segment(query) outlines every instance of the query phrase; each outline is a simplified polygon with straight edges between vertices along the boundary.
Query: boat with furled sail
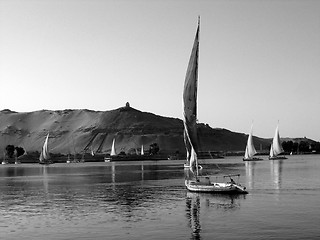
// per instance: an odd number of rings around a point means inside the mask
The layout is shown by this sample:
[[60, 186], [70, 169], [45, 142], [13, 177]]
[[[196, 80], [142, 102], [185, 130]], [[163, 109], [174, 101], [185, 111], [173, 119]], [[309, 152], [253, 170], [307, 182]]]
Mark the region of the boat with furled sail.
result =
[[253, 125], [252, 123], [251, 128], [248, 138], [245, 153], [245, 157], [244, 155], [243, 161], [257, 161], [264, 160], [253, 156], [258, 153], [257, 152], [255, 148], [253, 143], [252, 132]]
[[43, 145], [39, 159], [39, 164], [44, 164], [49, 165], [47, 164], [51, 164], [54, 162], [51, 159], [50, 154], [48, 148], [49, 132], [46, 137], [45, 141]]
[[281, 155], [284, 151], [281, 145], [281, 143], [279, 131], [279, 126], [277, 125], [273, 139], [270, 149], [269, 160], [276, 160], [283, 159], [287, 159], [286, 157], [282, 155], [281, 157], [280, 153]]
[[200, 24], [200, 17], [199, 17], [197, 29], [195, 38], [188, 66], [184, 84], [183, 97], [183, 105], [184, 107], [183, 112], [184, 116], [183, 120], [184, 126], [184, 133], [185, 137], [184, 139], [188, 157], [187, 160], [189, 163], [190, 169], [193, 174], [193, 178], [188, 177], [185, 181], [185, 185], [188, 190], [193, 192], [222, 193], [241, 193], [245, 194], [248, 193], [245, 188], [233, 180], [231, 175], [223, 176], [231, 178], [229, 182], [215, 182], [211, 181], [209, 176], [199, 176], [198, 158], [199, 146], [198, 146], [197, 123], [197, 99], [198, 77], [199, 40]]

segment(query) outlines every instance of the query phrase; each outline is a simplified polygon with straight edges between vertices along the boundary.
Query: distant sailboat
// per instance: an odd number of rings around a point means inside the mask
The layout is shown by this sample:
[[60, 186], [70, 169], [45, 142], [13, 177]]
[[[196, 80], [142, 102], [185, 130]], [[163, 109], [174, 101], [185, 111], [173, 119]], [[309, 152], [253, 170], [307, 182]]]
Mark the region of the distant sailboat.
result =
[[91, 156], [94, 157], [95, 155], [94, 151], [93, 150], [92, 148], [91, 151]]
[[141, 149], [141, 155], [144, 155], [144, 146], [142, 144]]
[[48, 149], [48, 145], [49, 133], [47, 135], [43, 146], [42, 149], [39, 159], [39, 163], [42, 164], [51, 164], [53, 163], [50, 156]]
[[263, 159], [255, 157], [254, 156], [257, 152], [255, 148], [253, 143], [252, 132], [253, 125], [252, 123], [251, 128], [248, 138], [245, 153], [245, 157], [244, 155], [243, 161], [256, 161], [263, 160]]
[[198, 25], [194, 42], [189, 62], [185, 79], [183, 94], [183, 101], [184, 107], [183, 111], [184, 115], [184, 129], [186, 149], [187, 151], [190, 169], [193, 173], [195, 179], [191, 179], [189, 177], [185, 180], [185, 184], [186, 188], [190, 191], [196, 192], [217, 193], [247, 193], [244, 187], [234, 182], [230, 175], [226, 176], [230, 178], [230, 182], [211, 182], [210, 177], [208, 176], [199, 176], [198, 159], [198, 146], [197, 123], [197, 96], [198, 74], [199, 39], [200, 23], [200, 18], [198, 24]]
[[15, 164], [21, 164], [21, 163], [17, 156], [15, 156]]
[[279, 156], [280, 154], [284, 152], [283, 147], [282, 149], [280, 138], [278, 124], [275, 131], [275, 134], [271, 145], [269, 157], [270, 160], [284, 159], [288, 159], [284, 156]]
[[3, 159], [2, 163], [3, 165], [8, 164], [8, 160], [7, 159], [5, 151], [3, 155]]
[[109, 157], [105, 157], [104, 160], [106, 162], [110, 162], [111, 160], [112, 155], [113, 156], [114, 156], [118, 155], [116, 154], [115, 145], [115, 139], [114, 137], [112, 144], [110, 155]]
[[67, 158], [66, 164], [67, 163], [71, 163], [70, 157], [70, 153], [68, 153]]

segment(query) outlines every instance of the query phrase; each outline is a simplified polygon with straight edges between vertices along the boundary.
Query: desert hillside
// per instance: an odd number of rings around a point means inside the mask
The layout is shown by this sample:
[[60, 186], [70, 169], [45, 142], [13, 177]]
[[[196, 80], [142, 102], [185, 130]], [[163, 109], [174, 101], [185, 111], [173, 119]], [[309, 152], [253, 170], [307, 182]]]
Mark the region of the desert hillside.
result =
[[[53, 153], [72, 154], [76, 153], [91, 152], [105, 154], [110, 152], [112, 141], [115, 137], [117, 152], [123, 151], [127, 153], [136, 149], [140, 149], [142, 145], [147, 152], [151, 144], [157, 143], [162, 154], [172, 154], [178, 151], [181, 153], [185, 152], [183, 137], [183, 122], [179, 119], [160, 116], [146, 112], [142, 112], [128, 106], [109, 111], [73, 110], [66, 110], [56, 111], [44, 110], [32, 112], [15, 112], [8, 110], [4, 110], [0, 111], [0, 148], [3, 149], [8, 145], [12, 145], [22, 147], [28, 152], [40, 151], [46, 135], [50, 132], [49, 145], [50, 151]], [[244, 151], [247, 139], [246, 134], [232, 132], [225, 129], [216, 129], [212, 128], [206, 124], [200, 124], [198, 129], [201, 151]], [[254, 137], [254, 142], [256, 146], [257, 150], [267, 151], [271, 140]]]

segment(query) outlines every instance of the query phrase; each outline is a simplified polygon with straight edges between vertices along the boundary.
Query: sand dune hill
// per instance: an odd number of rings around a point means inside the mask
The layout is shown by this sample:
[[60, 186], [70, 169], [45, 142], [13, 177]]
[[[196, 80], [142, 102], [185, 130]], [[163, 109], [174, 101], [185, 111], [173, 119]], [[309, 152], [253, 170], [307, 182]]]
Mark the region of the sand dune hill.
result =
[[[150, 144], [157, 143], [160, 148], [160, 153], [165, 154], [172, 154], [178, 151], [184, 154], [185, 150], [183, 139], [183, 123], [181, 119], [165, 117], [146, 112], [143, 112], [130, 107], [123, 107], [109, 111], [73, 110], [66, 110], [56, 111], [44, 110], [32, 112], [15, 112], [8, 110], [4, 110], [0, 111], [0, 147], [2, 150], [9, 144], [22, 147], [28, 152], [40, 151], [46, 135], [50, 133], [49, 144], [49, 148], [52, 153], [73, 154], [93, 151], [97, 153], [105, 154], [110, 153], [112, 142], [115, 137], [116, 141], [116, 148], [117, 152], [123, 151], [127, 153], [131, 151], [140, 150], [141, 146], [144, 146], [145, 151], [148, 151]], [[198, 132], [200, 143], [200, 151], [244, 151], [247, 139], [247, 134], [233, 132], [226, 129], [216, 129], [212, 128], [206, 124], [198, 124]], [[266, 139], [253, 137], [255, 145], [258, 150], [268, 151], [271, 139]]]
[[132, 148], [141, 148], [142, 143], [147, 150], [151, 143], [164, 141], [163, 146], [166, 146], [166, 151], [171, 151], [171, 149], [177, 147], [165, 142], [181, 142], [177, 148], [183, 147], [182, 137], [181, 139], [182, 125], [181, 120], [177, 119], [163, 117], [148, 113], [139, 111], [130, 107], [124, 107], [109, 111], [69, 110], [55, 111], [45, 110], [23, 113], [19, 113], [8, 110], [4, 110], [0, 112], [0, 146], [2, 150], [9, 144], [25, 148], [27, 152], [40, 151], [42, 145], [46, 135], [49, 131], [50, 136], [49, 140], [51, 152], [56, 153], [79, 153], [85, 150], [103, 153], [109, 153], [113, 138], [116, 138], [116, 146], [118, 151], [128, 151]]

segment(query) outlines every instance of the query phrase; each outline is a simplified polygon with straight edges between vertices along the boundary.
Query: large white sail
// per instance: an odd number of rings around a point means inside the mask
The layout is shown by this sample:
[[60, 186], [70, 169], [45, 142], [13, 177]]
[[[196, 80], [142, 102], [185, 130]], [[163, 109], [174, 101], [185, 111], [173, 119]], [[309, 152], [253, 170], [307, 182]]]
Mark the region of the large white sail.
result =
[[[200, 24], [198, 21], [198, 25], [194, 42], [187, 70], [184, 84], [183, 97], [184, 132], [185, 136], [185, 141], [187, 152], [188, 157], [195, 158], [191, 160], [196, 162], [197, 165], [198, 146], [197, 125], [197, 95], [198, 73], [198, 67], [199, 45], [199, 38]], [[190, 162], [190, 166], [192, 165]]]
[[49, 132], [47, 135], [43, 146], [42, 149], [39, 159], [40, 162], [44, 162], [50, 159], [50, 155], [48, 150], [48, 146]]
[[113, 156], [117, 155], [116, 154], [115, 145], [115, 139], [114, 137], [113, 141], [110, 155]]
[[283, 151], [283, 149], [281, 145], [280, 137], [279, 133], [278, 124], [275, 131], [275, 133], [272, 143], [270, 151], [270, 157], [275, 157], [282, 153]]
[[245, 153], [245, 159], [250, 159], [257, 153], [253, 143], [252, 135], [252, 131], [253, 125], [251, 125], [251, 129], [248, 137]]

